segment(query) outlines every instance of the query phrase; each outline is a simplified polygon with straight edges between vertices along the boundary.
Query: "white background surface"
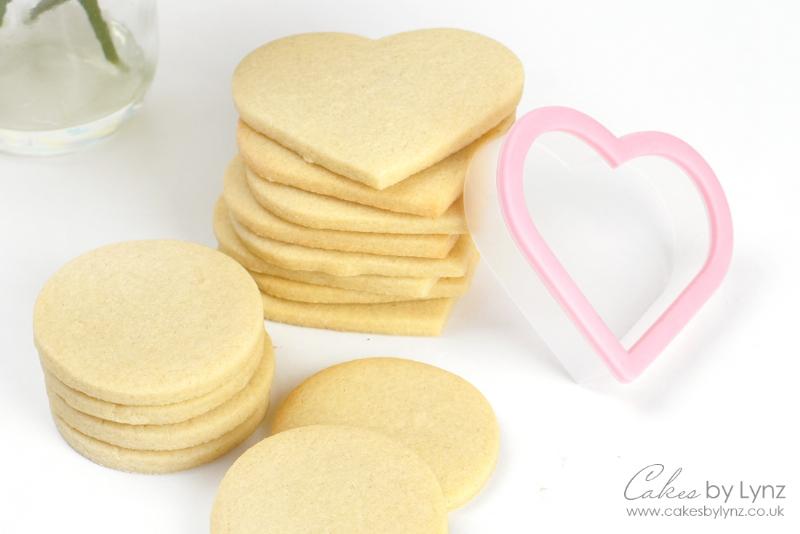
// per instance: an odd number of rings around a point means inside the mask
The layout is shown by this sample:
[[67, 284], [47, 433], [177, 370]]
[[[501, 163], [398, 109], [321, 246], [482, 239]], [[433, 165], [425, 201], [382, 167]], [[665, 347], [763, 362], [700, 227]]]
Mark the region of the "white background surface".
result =
[[[161, 53], [157, 76], [142, 112], [115, 137], [87, 152], [51, 159], [0, 158], [0, 433], [0, 533], [45, 532], [184, 534], [204, 533], [217, 482], [243, 448], [208, 466], [169, 476], [130, 475], [95, 466], [66, 447], [51, 422], [31, 332], [32, 306], [40, 285], [65, 261], [101, 244], [128, 239], [172, 237], [214, 244], [209, 220], [225, 164], [234, 153], [234, 113], [229, 90], [230, 73], [243, 54], [265, 41], [296, 32], [331, 30], [361, 33], [373, 37], [419, 27], [456, 26], [480, 31], [503, 41], [523, 59], [528, 77], [522, 110], [546, 104], [571, 105], [595, 116], [618, 134], [643, 129], [666, 130], [692, 143], [714, 167], [728, 194], [736, 230], [735, 258], [724, 286], [662, 358], [634, 385], [590, 392], [569, 382], [484, 267], [440, 339], [411, 339], [336, 333], [269, 324], [279, 359], [274, 401], [312, 372], [337, 361], [375, 354], [404, 355], [437, 364], [472, 380], [492, 401], [501, 422], [503, 446], [497, 472], [484, 492], [467, 507], [450, 515], [452, 533], [607, 531], [797, 532], [800, 522], [797, 421], [799, 356], [797, 337], [800, 262], [797, 165], [800, 40], [796, 31], [800, 14], [794, 2], [574, 2], [220, 2], [161, 2]], [[675, 486], [702, 489], [706, 481], [730, 484], [786, 484], [784, 504], [786, 519], [629, 519], [625, 513], [624, 485], [638, 469], [655, 462], [683, 471]]]

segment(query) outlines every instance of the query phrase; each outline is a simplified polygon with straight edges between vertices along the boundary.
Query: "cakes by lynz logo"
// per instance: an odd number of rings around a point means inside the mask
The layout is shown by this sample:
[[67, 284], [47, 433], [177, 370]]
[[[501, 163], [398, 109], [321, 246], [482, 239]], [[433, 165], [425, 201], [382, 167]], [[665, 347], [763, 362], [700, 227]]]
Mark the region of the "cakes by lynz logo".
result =
[[724, 519], [737, 517], [748, 518], [778, 518], [785, 517], [784, 503], [787, 498], [787, 485], [783, 483], [770, 483], [741, 480], [730, 481], [706, 480], [702, 483], [686, 482], [682, 467], [667, 468], [664, 464], [654, 463], [637, 470], [625, 484], [623, 495], [627, 503], [626, 512], [629, 517], [692, 517], [718, 519]]

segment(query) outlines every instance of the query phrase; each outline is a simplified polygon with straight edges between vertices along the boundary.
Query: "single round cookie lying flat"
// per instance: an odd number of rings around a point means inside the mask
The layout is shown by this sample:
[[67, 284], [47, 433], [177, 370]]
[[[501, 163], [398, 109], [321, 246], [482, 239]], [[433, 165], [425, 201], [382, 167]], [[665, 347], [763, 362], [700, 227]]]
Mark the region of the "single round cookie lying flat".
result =
[[441, 490], [430, 468], [412, 451], [380, 434], [365, 429], [337, 426], [309, 426], [273, 435], [246, 451], [227, 472], [220, 485], [211, 514], [211, 534], [299, 534], [316, 533], [337, 534], [443, 534], [447, 532], [447, 519]]
[[456, 509], [477, 494], [494, 470], [499, 448], [499, 429], [491, 406], [476, 388], [458, 376], [433, 366], [414, 361], [395, 358], [367, 358], [336, 365], [315, 374], [292, 391], [275, 415], [272, 430], [277, 433], [302, 426], [319, 424], [350, 425], [378, 431], [406, 445], [428, 463], [440, 482], [449, 509]]
[[206, 394], [230, 380], [245, 367], [263, 336], [263, 309], [256, 284], [242, 266], [218, 251], [196, 244], [167, 240], [125, 242], [102, 247], [70, 261], [48, 280], [37, 299], [34, 312], [34, 338], [44, 367], [63, 383], [90, 396], [110, 402], [131, 405], [167, 404], [184, 401]]
[[109, 421], [88, 415], [72, 408], [55, 393], [50, 393], [51, 407], [54, 413], [71, 427], [86, 435], [104, 442], [124, 448], [142, 450], [177, 450], [195, 446], [211, 441], [236, 427], [267, 403], [275, 366], [272, 344], [267, 340], [259, 366], [248, 385], [230, 399], [211, 411], [180, 423], [161, 425], [154, 424], [142, 425], [132, 425]]
[[182, 422], [208, 412], [229, 400], [248, 385], [256, 369], [263, 359], [264, 351], [263, 342], [257, 348], [248, 364], [234, 377], [218, 388], [204, 395], [182, 402], [160, 405], [151, 405], [133, 406], [107, 402], [87, 395], [64, 384], [45, 370], [46, 385], [49, 391], [56, 394], [71, 407], [86, 414], [111, 421], [133, 425], [164, 425]]
[[175, 472], [191, 468], [212, 461], [228, 452], [246, 440], [255, 430], [263, 419], [268, 407], [266, 403], [261, 406], [242, 423], [231, 431], [213, 440], [197, 446], [184, 449], [168, 451], [146, 451], [122, 448], [90, 437], [76, 430], [54, 414], [53, 418], [57, 428], [65, 440], [74, 450], [95, 463], [117, 470], [150, 474]]

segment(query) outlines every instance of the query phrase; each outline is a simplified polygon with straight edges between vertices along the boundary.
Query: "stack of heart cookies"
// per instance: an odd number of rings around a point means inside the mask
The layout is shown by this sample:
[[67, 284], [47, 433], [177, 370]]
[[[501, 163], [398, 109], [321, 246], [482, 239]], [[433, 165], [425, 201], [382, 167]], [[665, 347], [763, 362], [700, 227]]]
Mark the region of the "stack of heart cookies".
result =
[[252, 274], [262, 293], [266, 318], [287, 323], [342, 330], [407, 335], [439, 335], [455, 300], [468, 289], [478, 256], [468, 233], [461, 198], [466, 170], [476, 149], [510, 125], [522, 91], [523, 71], [514, 53], [492, 39], [462, 30], [438, 29], [408, 32], [374, 40], [347, 34], [326, 33], [295, 35], [266, 44], [246, 56], [234, 73], [233, 96], [241, 118], [237, 130], [239, 152], [225, 172], [223, 195], [215, 208], [214, 225], [220, 249], [244, 265]]
[[247, 439], [265, 416], [275, 364], [271, 342], [264, 330], [262, 301], [255, 283], [243, 268], [224, 254], [203, 246], [175, 241], [136, 241], [103, 246], [68, 263], [47, 281], [37, 300], [34, 315], [34, 337], [44, 372], [51, 409], [59, 432], [72, 447], [91, 460], [116, 469], [151, 473], [181, 470], [213, 460]]

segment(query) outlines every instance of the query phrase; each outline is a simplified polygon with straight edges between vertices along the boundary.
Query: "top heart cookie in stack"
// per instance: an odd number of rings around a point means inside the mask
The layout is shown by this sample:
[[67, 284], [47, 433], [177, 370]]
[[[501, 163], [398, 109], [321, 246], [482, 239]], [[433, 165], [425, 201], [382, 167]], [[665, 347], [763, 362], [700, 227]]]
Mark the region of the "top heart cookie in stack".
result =
[[233, 97], [241, 119], [236, 130], [240, 152], [225, 172], [223, 194], [216, 207], [214, 225], [221, 249], [245, 265], [261, 288], [267, 319], [313, 327], [404, 335], [439, 335], [455, 299], [467, 290], [478, 256], [468, 234], [461, 198], [466, 170], [475, 151], [488, 140], [504, 131], [512, 122], [523, 86], [523, 69], [517, 57], [500, 43], [475, 33], [452, 29], [410, 31], [376, 40], [348, 34], [320, 33], [291, 36], [266, 44], [246, 56], [233, 74]]

